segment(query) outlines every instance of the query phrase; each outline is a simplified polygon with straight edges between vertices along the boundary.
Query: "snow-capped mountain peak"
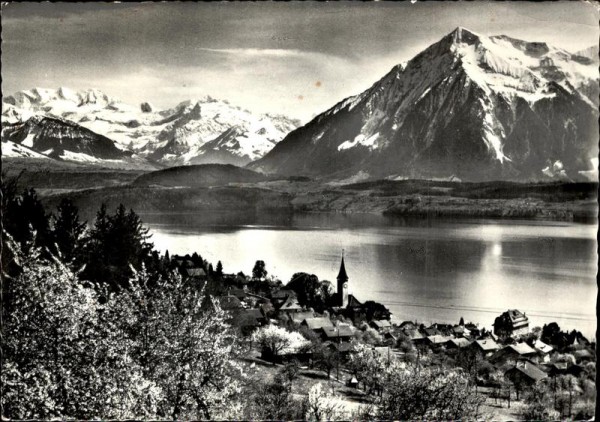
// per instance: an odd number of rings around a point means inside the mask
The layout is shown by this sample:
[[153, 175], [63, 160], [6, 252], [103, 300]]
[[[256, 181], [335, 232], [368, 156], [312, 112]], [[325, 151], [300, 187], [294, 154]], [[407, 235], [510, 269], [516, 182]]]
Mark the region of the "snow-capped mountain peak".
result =
[[316, 176], [335, 174], [347, 176], [369, 173], [373, 177], [446, 177], [455, 176], [478, 180], [494, 178], [547, 177], [542, 171], [549, 162], [562, 162], [565, 172], [576, 175], [581, 171], [587, 171], [597, 147], [598, 62], [542, 42], [529, 42], [502, 35], [487, 36], [459, 27], [419, 53], [404, 66], [396, 66], [366, 91], [342, 101], [287, 137], [262, 159], [250, 166], [263, 171]]
[[[169, 109], [157, 110], [148, 103], [143, 103], [138, 106], [129, 105], [96, 89], [74, 91], [64, 87], [56, 89], [36, 88], [20, 92], [3, 98], [2, 123], [8, 125], [20, 125], [35, 117], [49, 117], [74, 123], [113, 140], [118, 148], [169, 165], [175, 165], [199, 162], [211, 162], [245, 164], [252, 160], [260, 158], [289, 132], [298, 126], [297, 122], [283, 116], [271, 115], [258, 115], [207, 95], [200, 98], [184, 101]], [[224, 134], [232, 135], [230, 129], [235, 127], [238, 137], [227, 145], [217, 158], [213, 152], [209, 154], [203, 145], [219, 138]]]

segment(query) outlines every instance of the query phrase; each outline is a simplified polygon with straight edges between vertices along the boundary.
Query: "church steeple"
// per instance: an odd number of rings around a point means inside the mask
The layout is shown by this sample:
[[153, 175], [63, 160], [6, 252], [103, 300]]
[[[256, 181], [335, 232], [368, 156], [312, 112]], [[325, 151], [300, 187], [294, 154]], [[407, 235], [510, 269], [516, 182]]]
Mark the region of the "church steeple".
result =
[[348, 277], [346, 272], [344, 260], [344, 255], [342, 251], [342, 256], [340, 268], [337, 278], [338, 282], [340, 280], [348, 281]]
[[348, 281], [349, 279], [346, 272], [344, 260], [344, 252], [342, 249], [342, 257], [341, 261], [340, 268], [337, 278], [337, 287], [338, 305], [345, 308], [348, 304]]

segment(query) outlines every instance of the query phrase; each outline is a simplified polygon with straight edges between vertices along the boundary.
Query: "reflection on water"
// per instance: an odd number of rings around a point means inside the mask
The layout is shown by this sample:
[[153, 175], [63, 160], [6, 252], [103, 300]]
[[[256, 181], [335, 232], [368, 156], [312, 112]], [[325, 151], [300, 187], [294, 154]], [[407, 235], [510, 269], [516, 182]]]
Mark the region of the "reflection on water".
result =
[[372, 215], [306, 214], [302, 215], [239, 213], [201, 214], [146, 214], [141, 216], [151, 229], [157, 249], [183, 254], [196, 251], [211, 262], [221, 260], [227, 272], [250, 272], [256, 259], [266, 260], [268, 272], [287, 282], [294, 272], [303, 271], [314, 273], [322, 279], [333, 280], [336, 276], [342, 247], [346, 250], [346, 265], [350, 279], [350, 291], [362, 300], [372, 299], [386, 304], [398, 320], [439, 321], [457, 322], [461, 316], [490, 328], [495, 316], [509, 308], [517, 308], [527, 313], [534, 326], [555, 320], [566, 328], [576, 328], [593, 338], [596, 325], [595, 315], [597, 258], [596, 225], [557, 222], [503, 221], [448, 219], [405, 219]]

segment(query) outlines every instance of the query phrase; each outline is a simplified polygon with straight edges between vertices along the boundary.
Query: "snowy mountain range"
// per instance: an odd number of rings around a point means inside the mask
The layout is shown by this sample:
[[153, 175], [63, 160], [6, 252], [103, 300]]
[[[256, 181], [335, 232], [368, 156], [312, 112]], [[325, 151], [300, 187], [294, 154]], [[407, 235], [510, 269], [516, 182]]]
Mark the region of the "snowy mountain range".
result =
[[76, 92], [66, 88], [52, 89], [35, 88], [3, 98], [2, 111], [2, 151], [4, 156], [34, 156], [38, 154], [66, 160], [101, 163], [105, 160], [119, 160], [124, 158], [144, 160], [168, 166], [211, 162], [243, 165], [261, 157], [299, 123], [283, 116], [273, 115], [258, 116], [222, 101], [208, 97], [183, 102], [171, 109], [157, 110], [148, 103], [133, 107], [94, 89]]
[[505, 36], [484, 36], [459, 27], [406, 63], [395, 66], [390, 72], [361, 94], [345, 99], [304, 126], [293, 131], [261, 159], [248, 166], [253, 169], [268, 173], [290, 174], [353, 180], [372, 178], [447, 178], [476, 181], [497, 180], [597, 179], [598, 135], [598, 57], [593, 48], [574, 53], [539, 42], [528, 42]]

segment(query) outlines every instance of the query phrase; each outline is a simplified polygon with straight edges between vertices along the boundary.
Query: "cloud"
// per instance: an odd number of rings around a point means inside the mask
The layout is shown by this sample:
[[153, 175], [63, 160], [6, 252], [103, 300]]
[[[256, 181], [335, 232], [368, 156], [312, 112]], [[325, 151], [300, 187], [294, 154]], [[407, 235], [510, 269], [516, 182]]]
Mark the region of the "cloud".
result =
[[202, 47], [197, 50], [218, 53], [246, 56], [256, 56], [273, 57], [288, 58], [292, 57], [297, 58], [320, 58], [329, 57], [331, 56], [319, 53], [303, 51], [295, 49], [270, 49], [248, 48], [229, 48], [225, 49], [207, 48]]

